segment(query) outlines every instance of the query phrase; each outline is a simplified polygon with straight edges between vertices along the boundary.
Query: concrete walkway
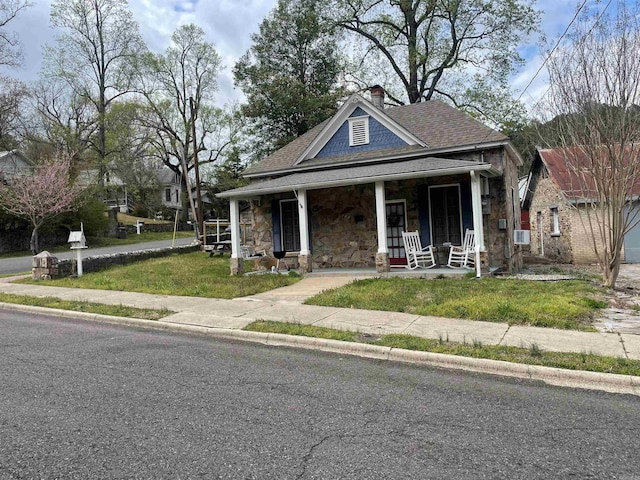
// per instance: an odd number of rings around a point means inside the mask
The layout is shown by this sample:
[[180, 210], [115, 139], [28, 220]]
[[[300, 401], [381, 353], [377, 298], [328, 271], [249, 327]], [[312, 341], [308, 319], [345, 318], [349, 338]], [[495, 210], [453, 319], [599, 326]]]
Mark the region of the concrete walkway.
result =
[[400, 333], [428, 338], [470, 343], [477, 342], [487, 345], [505, 345], [528, 348], [533, 345], [545, 351], [589, 353], [632, 359], [640, 359], [640, 335], [617, 333], [592, 333], [522, 326], [510, 326], [506, 324], [424, 316], [401, 313], [302, 305], [303, 300], [325, 289], [335, 288], [352, 281], [353, 277], [310, 277], [290, 286], [257, 295], [230, 300], [158, 295], [128, 292], [79, 289], [9, 283], [11, 279], [0, 279], [0, 292], [41, 297], [49, 296], [69, 300], [76, 300], [153, 309], [165, 308], [176, 313], [162, 319], [160, 323], [198, 326], [213, 329], [241, 329], [255, 320], [273, 320], [313, 325], [352, 331], [374, 335]]

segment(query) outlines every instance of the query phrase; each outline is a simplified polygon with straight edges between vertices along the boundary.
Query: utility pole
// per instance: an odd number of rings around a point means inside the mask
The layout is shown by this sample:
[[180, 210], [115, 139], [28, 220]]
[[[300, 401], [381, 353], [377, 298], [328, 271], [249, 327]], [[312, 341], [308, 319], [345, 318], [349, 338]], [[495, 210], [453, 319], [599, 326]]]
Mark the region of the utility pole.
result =
[[197, 220], [199, 232], [204, 235], [204, 214], [202, 206], [201, 186], [200, 181], [198, 154], [198, 148], [196, 134], [196, 127], [195, 123], [196, 119], [195, 112], [195, 106], [193, 97], [189, 97], [190, 107], [190, 113], [192, 126], [193, 148], [193, 155], [196, 187], [196, 194]]

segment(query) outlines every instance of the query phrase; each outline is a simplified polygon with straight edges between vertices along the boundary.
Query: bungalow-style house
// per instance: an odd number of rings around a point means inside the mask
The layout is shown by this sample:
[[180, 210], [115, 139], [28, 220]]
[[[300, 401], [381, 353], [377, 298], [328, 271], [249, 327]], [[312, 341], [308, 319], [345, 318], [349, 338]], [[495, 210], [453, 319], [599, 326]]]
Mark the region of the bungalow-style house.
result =
[[34, 162], [16, 150], [12, 150], [8, 151], [0, 151], [0, 179], [8, 179], [22, 172], [35, 166]]
[[[531, 254], [547, 258], [556, 262], [577, 264], [596, 263], [597, 259], [593, 249], [594, 239], [585, 210], [585, 197], [590, 197], [585, 192], [584, 182], [580, 182], [574, 168], [568, 166], [567, 159], [571, 159], [571, 164], [580, 165], [585, 164], [584, 150], [574, 147], [538, 149], [531, 166], [522, 208], [529, 211], [531, 230]], [[623, 261], [630, 263], [640, 263], [640, 225], [636, 225], [625, 237], [623, 252]], [[640, 202], [636, 200], [631, 207], [637, 211], [640, 219]], [[640, 182], [636, 187], [635, 195], [640, 194]], [[598, 225], [593, 225], [597, 232]], [[600, 244], [597, 236], [595, 241]]]
[[484, 268], [519, 269], [521, 257], [513, 241], [513, 232], [520, 222], [517, 169], [522, 161], [507, 137], [443, 102], [436, 100], [384, 109], [384, 90], [380, 87], [373, 87], [370, 101], [357, 94], [352, 95], [332, 117], [242, 173], [251, 181], [249, 185], [217, 194], [230, 200], [232, 231], [231, 274], [242, 273], [241, 242], [238, 225], [240, 199], [249, 201], [252, 209], [254, 248], [291, 255], [302, 273], [322, 268], [375, 267], [379, 273], [406, 264], [402, 231], [419, 231], [422, 246], [433, 245], [440, 260], [445, 263], [449, 245], [461, 245], [467, 229], [475, 230]]

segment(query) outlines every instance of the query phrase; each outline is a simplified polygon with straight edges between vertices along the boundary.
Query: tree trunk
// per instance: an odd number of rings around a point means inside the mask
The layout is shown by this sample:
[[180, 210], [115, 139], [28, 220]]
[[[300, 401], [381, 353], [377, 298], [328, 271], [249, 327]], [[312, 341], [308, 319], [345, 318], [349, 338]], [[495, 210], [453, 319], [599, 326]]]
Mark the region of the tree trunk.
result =
[[30, 249], [33, 255], [35, 255], [40, 252], [39, 251], [38, 232], [38, 227], [34, 227], [30, 239]]

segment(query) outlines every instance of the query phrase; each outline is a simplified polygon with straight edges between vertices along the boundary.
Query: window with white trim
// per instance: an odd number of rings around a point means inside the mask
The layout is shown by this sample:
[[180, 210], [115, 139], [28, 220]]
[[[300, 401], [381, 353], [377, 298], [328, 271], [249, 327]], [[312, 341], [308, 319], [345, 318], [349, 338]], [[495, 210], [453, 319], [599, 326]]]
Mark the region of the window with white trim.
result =
[[354, 117], [348, 119], [349, 123], [349, 146], [356, 146], [365, 145], [369, 143], [369, 116], [363, 116], [361, 117]]
[[550, 207], [551, 217], [551, 235], [560, 235], [559, 215], [558, 208], [557, 206], [552, 206]]

